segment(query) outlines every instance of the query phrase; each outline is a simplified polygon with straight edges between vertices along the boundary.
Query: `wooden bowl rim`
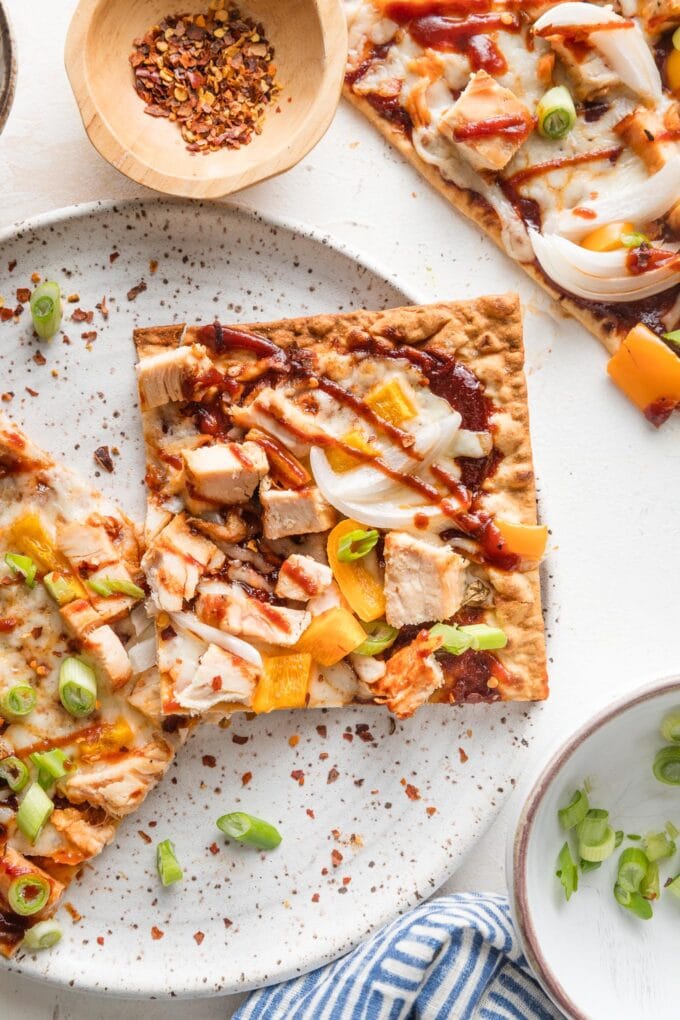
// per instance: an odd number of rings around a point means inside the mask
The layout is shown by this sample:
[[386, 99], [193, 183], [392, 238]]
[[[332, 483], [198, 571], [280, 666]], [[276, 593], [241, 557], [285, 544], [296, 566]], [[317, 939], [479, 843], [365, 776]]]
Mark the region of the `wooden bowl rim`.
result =
[[[281, 149], [245, 170], [206, 178], [188, 177], [163, 173], [122, 145], [100, 112], [89, 86], [86, 68], [86, 41], [90, 23], [96, 12], [108, 0], [79, 0], [67, 32], [64, 58], [66, 70], [85, 130], [91, 143], [103, 158], [127, 177], [162, 194], [185, 198], [210, 199], [221, 198], [289, 170], [308, 154], [324, 135], [330, 125], [339, 102], [343, 83], [347, 49], [347, 26], [341, 0], [306, 0], [317, 9], [325, 55], [319, 90], [304, 121]], [[311, 132], [307, 126], [310, 122], [317, 124]], [[335, 78], [337, 87], [328, 91]]]

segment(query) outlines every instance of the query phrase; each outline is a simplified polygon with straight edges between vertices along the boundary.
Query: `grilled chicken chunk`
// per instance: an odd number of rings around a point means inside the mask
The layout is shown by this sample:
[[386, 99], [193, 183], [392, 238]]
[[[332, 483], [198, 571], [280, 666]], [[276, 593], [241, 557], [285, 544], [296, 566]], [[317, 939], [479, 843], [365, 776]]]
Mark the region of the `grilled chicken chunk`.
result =
[[385, 574], [386, 620], [392, 626], [399, 628], [428, 621], [449, 619], [460, 607], [464, 598], [466, 561], [446, 545], [438, 546], [403, 532], [389, 532], [384, 543]]
[[268, 487], [263, 483], [260, 488], [260, 499], [263, 509], [263, 526], [264, 536], [268, 539], [276, 539], [294, 535], [323, 532], [334, 526], [338, 519], [336, 511], [325, 499], [318, 488], [312, 486], [299, 490], [281, 490]]
[[[309, 446], [320, 430], [313, 416], [305, 413], [297, 405], [278, 390], [271, 388], [263, 388], [250, 403], [243, 407], [233, 407], [232, 414], [234, 421], [243, 428], [259, 427], [280, 440], [288, 450], [298, 457], [305, 456], [309, 451]], [[309, 442], [305, 442], [300, 436], [309, 436]]]
[[84, 812], [74, 807], [54, 810], [49, 821], [56, 830], [63, 835], [70, 845], [86, 859], [95, 856], [107, 845], [112, 841], [115, 835], [115, 825], [106, 817], [96, 823], [89, 821]]
[[252, 442], [238, 443], [219, 443], [191, 451], [185, 451], [183, 455], [185, 466], [187, 487], [193, 496], [197, 496], [211, 504], [228, 505], [243, 503], [250, 499], [261, 479], [268, 471], [268, 459], [261, 447]]
[[198, 385], [201, 375], [208, 373], [214, 374], [212, 362], [201, 345], [183, 346], [162, 352], [145, 359], [137, 365], [138, 384], [143, 411], [171, 402], [189, 399], [193, 396]]
[[200, 659], [190, 683], [182, 689], [175, 687], [175, 696], [180, 705], [192, 712], [202, 713], [220, 702], [237, 702], [247, 708], [252, 706], [252, 700], [260, 673], [257, 668], [214, 644], [210, 644]]
[[85, 637], [81, 638], [81, 643], [83, 650], [93, 661], [98, 670], [106, 675], [113, 690], [117, 690], [125, 684], [132, 676], [132, 666], [127, 653], [121, 641], [110, 626], [104, 625], [89, 632]]
[[102, 625], [103, 620], [86, 599], [81, 598], [60, 607], [60, 612], [62, 617], [73, 636], [81, 640], [94, 630]]
[[444, 682], [444, 672], [433, 654], [441, 645], [442, 637], [431, 637], [427, 631], [422, 631], [415, 640], [392, 656], [387, 662], [384, 675], [371, 685], [371, 690], [376, 699], [382, 701], [396, 717], [402, 719], [410, 717]]
[[280, 567], [275, 593], [278, 597], [301, 601], [307, 601], [311, 598], [321, 595], [330, 585], [334, 579], [330, 567], [320, 563], [306, 555], [293, 554], [288, 557]]
[[100, 762], [91, 766], [82, 766], [72, 774], [64, 786], [65, 794], [71, 802], [78, 804], [85, 802], [101, 807], [114, 818], [121, 818], [135, 811], [148, 792], [160, 779], [173, 756], [172, 748], [163, 740], [156, 738], [147, 744], [128, 753], [123, 758]]
[[575, 93], [580, 99], [591, 101], [603, 97], [614, 88], [620, 85], [620, 79], [594, 47], [585, 46], [575, 50], [566, 43], [560, 35], [546, 37], [563, 64], [573, 83]]
[[655, 112], [641, 106], [616, 125], [615, 131], [622, 139], [644, 162], [651, 173], [657, 173], [677, 151], [677, 143], [670, 141], [663, 141], [663, 137], [666, 132], [665, 124]]
[[220, 569], [226, 557], [214, 543], [202, 535], [196, 533], [189, 527], [185, 514], [179, 514], [156, 536], [142, 561], [152, 593], [152, 599], [159, 608], [169, 612], [180, 612], [185, 599], [190, 599], [194, 596], [199, 580], [205, 571]]
[[[74, 570], [84, 583], [113, 579], [129, 582], [133, 580], [129, 571], [120, 553], [115, 547], [103, 525], [82, 524], [72, 521], [67, 523], [61, 522], [57, 525], [57, 548], [69, 561]], [[101, 596], [88, 587], [88, 594], [97, 612], [103, 621], [115, 621], [127, 615], [135, 603], [135, 599], [122, 594], [116, 594], [109, 596]]]
[[680, 0], [640, 0], [639, 7], [640, 14], [644, 19], [647, 30], [653, 33], [660, 33], [668, 29], [680, 25]]
[[[459, 98], [443, 116], [439, 124], [439, 133], [455, 145], [472, 167], [478, 170], [500, 171], [506, 166], [528, 138], [533, 128], [533, 118], [529, 110], [515, 95], [511, 90], [500, 85], [486, 71], [479, 71], [471, 77], [467, 86]], [[483, 127], [494, 120], [498, 120], [499, 130], [491, 134]]]
[[199, 619], [208, 624], [233, 634], [256, 638], [262, 641], [287, 646], [295, 645], [311, 621], [311, 615], [305, 611], [277, 606], [249, 596], [239, 584], [230, 585], [220, 581], [206, 581], [199, 585], [197, 611]]

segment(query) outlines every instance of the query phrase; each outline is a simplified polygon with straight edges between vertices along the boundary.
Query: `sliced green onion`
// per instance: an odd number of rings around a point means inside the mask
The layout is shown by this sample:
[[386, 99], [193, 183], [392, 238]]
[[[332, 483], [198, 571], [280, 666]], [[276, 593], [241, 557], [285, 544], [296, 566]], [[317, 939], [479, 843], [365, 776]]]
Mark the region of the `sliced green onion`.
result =
[[35, 843], [54, 809], [54, 805], [39, 783], [35, 782], [28, 789], [20, 805], [16, 815], [16, 822], [19, 829], [31, 843]]
[[614, 894], [616, 899], [619, 904], [641, 919], [648, 920], [653, 916], [652, 908], [649, 902], [643, 898], [639, 892], [632, 892], [623, 888], [617, 883], [614, 888]]
[[68, 657], [62, 661], [59, 672], [59, 697], [64, 708], [72, 715], [76, 717], [86, 716], [94, 710], [96, 704], [97, 688], [96, 676], [93, 669], [81, 660], [74, 657]]
[[578, 826], [577, 835], [579, 842], [583, 842], [587, 844], [598, 844], [604, 839], [609, 825], [609, 815], [608, 811], [601, 809], [589, 809], [584, 817]]
[[15, 756], [8, 756], [0, 761], [0, 781], [6, 782], [12, 792], [16, 793], [21, 791], [26, 785], [29, 779], [29, 770], [25, 763], [19, 758]]
[[578, 890], [578, 870], [572, 856], [570, 848], [566, 841], [558, 854], [558, 867], [556, 874], [564, 890], [566, 900], [568, 901], [573, 893]]
[[50, 281], [46, 281], [38, 286], [32, 293], [30, 301], [30, 309], [34, 328], [39, 337], [44, 340], [50, 339], [58, 332], [62, 319], [62, 309], [60, 289], [57, 283]]
[[53, 785], [55, 781], [64, 777], [69, 772], [64, 764], [68, 761], [66, 753], [58, 748], [45, 752], [37, 752], [33, 753], [29, 756], [31, 761], [38, 769], [38, 782], [43, 789], [47, 789]]
[[34, 951], [47, 949], [52, 947], [61, 940], [63, 933], [61, 926], [55, 920], [49, 919], [50, 920], [41, 921], [26, 931], [23, 939], [22, 946], [30, 950]]
[[472, 639], [472, 647], [476, 650], [494, 650], [502, 648], [506, 646], [508, 641], [507, 636], [501, 628], [491, 626], [484, 624], [473, 624], [471, 625], [465, 625], [460, 628], [463, 632]]
[[657, 862], [650, 862], [648, 869], [639, 889], [640, 895], [647, 900], [654, 900], [659, 898], [660, 894], [659, 868]]
[[668, 785], [680, 785], [680, 745], [673, 745], [662, 748], [657, 754], [653, 764], [653, 772], [657, 780]]
[[33, 560], [29, 557], [18, 553], [7, 553], [5, 556], [5, 562], [12, 572], [23, 577], [28, 587], [35, 588], [35, 579], [37, 571], [37, 567]]
[[343, 536], [338, 542], [337, 557], [342, 562], [351, 562], [365, 557], [377, 544], [379, 537], [379, 532], [376, 530], [369, 530], [357, 529]]
[[390, 647], [394, 642], [399, 633], [398, 629], [394, 628], [383, 621], [377, 621], [373, 623], [367, 623], [363, 625], [367, 633], [367, 637], [365, 641], [354, 650], [354, 654], [365, 656], [374, 656]]
[[[660, 731], [663, 739], [670, 744], [675, 743], [680, 743], [680, 710], [673, 710], [665, 715], [660, 726]], [[678, 334], [680, 341], [680, 330]]]
[[457, 626], [438, 623], [433, 626], [430, 630], [430, 635], [434, 637], [443, 636], [443, 642], [442, 648], [451, 654], [458, 656], [472, 647], [472, 638], [463, 632], [463, 629]]
[[580, 839], [578, 848], [581, 859], [594, 863], [600, 863], [608, 859], [613, 853], [616, 847], [616, 834], [611, 826], [607, 826], [603, 838], [596, 842], [592, 842], [586, 843]]
[[443, 637], [443, 649], [453, 655], [459, 655], [469, 649], [480, 650], [491, 650], [503, 648], [507, 643], [507, 636], [502, 629], [482, 624], [460, 626], [437, 623], [430, 630], [430, 635]]
[[677, 898], [680, 899], [680, 874], [675, 877], [667, 881], [665, 885], [665, 889]]
[[680, 830], [670, 821], [668, 821], [665, 826], [667, 834], [673, 839], [677, 839], [680, 834]]
[[617, 830], [615, 833], [615, 847], [618, 848], [621, 844], [624, 838], [624, 834], [622, 830]]
[[183, 876], [183, 871], [176, 857], [173, 844], [168, 838], [157, 845], [157, 857], [156, 861], [158, 874], [163, 886], [168, 886], [181, 880]]
[[576, 122], [576, 111], [573, 99], [567, 88], [563, 86], [556, 86], [548, 91], [539, 102], [537, 108], [538, 129], [541, 135], [552, 140], [559, 140], [565, 137], [573, 128]]
[[145, 591], [131, 581], [105, 577], [100, 579], [90, 581], [86, 582], [89, 588], [101, 597], [107, 598], [115, 594], [122, 594], [137, 599], [141, 599], [145, 597]]
[[650, 862], [654, 862], [666, 858], [673, 856], [676, 852], [676, 843], [668, 837], [667, 832], [649, 833], [645, 838], [644, 843], [645, 852]]
[[680, 330], [676, 330], [671, 332], [664, 334], [664, 339], [670, 342], [675, 346], [680, 348]]
[[588, 812], [589, 806], [587, 795], [581, 790], [576, 790], [568, 805], [558, 811], [558, 817], [563, 829], [568, 830], [572, 828], [583, 820]]
[[79, 592], [74, 582], [61, 572], [57, 571], [53, 571], [44, 576], [43, 583], [49, 594], [56, 603], [60, 606], [65, 605], [75, 600], [78, 596]]
[[650, 863], [648, 858], [642, 850], [633, 847], [625, 849], [620, 855], [618, 864], [617, 883], [620, 887], [629, 892], [638, 891], [645, 876]]
[[628, 834], [627, 833], [626, 838], [631, 841], [640, 841], [643, 837], [639, 834]]
[[581, 859], [579, 863], [580, 863], [581, 872], [586, 873], [599, 869], [602, 865], [601, 861], [594, 862]]
[[12, 880], [9, 886], [7, 895], [10, 906], [14, 913], [24, 916], [30, 916], [42, 910], [49, 899], [51, 888], [49, 881], [39, 874], [24, 874]]
[[30, 714], [34, 709], [37, 703], [37, 694], [34, 688], [30, 684], [22, 683], [13, 686], [3, 694], [0, 700], [0, 710], [4, 715], [16, 718], [21, 718]]
[[272, 849], [278, 846], [281, 842], [282, 837], [276, 828], [267, 822], [243, 812], [234, 812], [220, 817], [216, 823], [217, 827], [229, 837], [237, 841], [265, 850]]
[[620, 236], [620, 240], [622, 245], [627, 248], [636, 248], [649, 243], [649, 239], [645, 234], [635, 231], [633, 232], [623, 232]]

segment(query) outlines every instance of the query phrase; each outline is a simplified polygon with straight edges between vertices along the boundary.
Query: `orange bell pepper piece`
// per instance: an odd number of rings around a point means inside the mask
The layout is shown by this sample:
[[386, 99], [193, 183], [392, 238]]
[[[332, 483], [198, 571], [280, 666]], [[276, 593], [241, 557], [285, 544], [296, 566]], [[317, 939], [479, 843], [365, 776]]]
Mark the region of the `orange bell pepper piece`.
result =
[[18, 552], [30, 557], [36, 564], [41, 574], [54, 571], [58, 571], [67, 577], [78, 597], [87, 597], [87, 593], [78, 578], [74, 576], [68, 561], [54, 546], [50, 537], [43, 525], [38, 514], [28, 513], [14, 520], [8, 531], [8, 546]]
[[257, 687], [253, 701], [253, 710], [258, 713], [266, 713], [273, 710], [305, 707], [312, 666], [312, 656], [304, 652], [263, 658], [264, 670]]
[[548, 528], [543, 525], [528, 525], [496, 519], [495, 523], [510, 552], [518, 556], [532, 560], [539, 560], [544, 556], [548, 535]]
[[680, 94], [680, 50], [674, 48], [671, 50], [666, 63], [666, 73], [668, 85], [671, 91], [676, 95]]
[[101, 731], [94, 740], [82, 741], [77, 744], [80, 760], [91, 762], [117, 754], [124, 747], [131, 747], [134, 742], [134, 734], [127, 721], [121, 717], [115, 723], [102, 726]]
[[[363, 465], [365, 461], [359, 457], [355, 457], [343, 448], [327, 448], [325, 452], [330, 465], [335, 472], [342, 473]], [[354, 428], [341, 437], [341, 441], [348, 446], [372, 457], [377, 457], [381, 454], [379, 449], [370, 444], [360, 429]]]
[[340, 607], [335, 607], [314, 618], [312, 622], [297, 643], [296, 649], [307, 652], [323, 666], [332, 666], [341, 660], [366, 640], [366, 632], [357, 619], [347, 609]]
[[418, 409], [412, 397], [397, 379], [392, 379], [387, 382], [379, 384], [371, 389], [365, 398], [365, 403], [380, 417], [396, 426], [400, 426], [403, 422], [412, 419], [417, 415]]
[[680, 401], [680, 358], [659, 337], [640, 322], [631, 330], [609, 362], [607, 368], [610, 377], [632, 402], [643, 411], [648, 419], [657, 426], [662, 424]]
[[635, 233], [634, 224], [627, 222], [614, 222], [598, 228], [586, 236], [580, 243], [582, 247], [595, 252], [610, 252], [623, 248], [622, 235]]
[[385, 598], [382, 586], [369, 570], [361, 559], [350, 562], [343, 562], [338, 559], [338, 548], [340, 540], [347, 534], [358, 529], [362, 529], [361, 525], [350, 519], [345, 519], [335, 526], [329, 534], [327, 545], [328, 559], [336, 581], [351, 608], [362, 621], [369, 622], [381, 618], [385, 612]]

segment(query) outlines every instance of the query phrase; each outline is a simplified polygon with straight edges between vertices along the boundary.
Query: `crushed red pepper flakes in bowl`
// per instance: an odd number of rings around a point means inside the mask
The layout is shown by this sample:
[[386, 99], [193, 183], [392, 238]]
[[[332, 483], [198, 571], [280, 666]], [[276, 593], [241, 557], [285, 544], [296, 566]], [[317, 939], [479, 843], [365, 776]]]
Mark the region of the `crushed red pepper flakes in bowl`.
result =
[[249, 143], [255, 135], [261, 133], [267, 107], [280, 93], [281, 87], [277, 80], [273, 49], [266, 37], [263, 26], [222, 0], [211, 0], [206, 14], [176, 14], [166, 16], [142, 37], [135, 39], [130, 57], [136, 92], [145, 103], [145, 112], [152, 117], [166, 118], [178, 125], [189, 152], [205, 153], [225, 148], [235, 149]]

